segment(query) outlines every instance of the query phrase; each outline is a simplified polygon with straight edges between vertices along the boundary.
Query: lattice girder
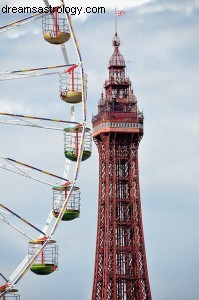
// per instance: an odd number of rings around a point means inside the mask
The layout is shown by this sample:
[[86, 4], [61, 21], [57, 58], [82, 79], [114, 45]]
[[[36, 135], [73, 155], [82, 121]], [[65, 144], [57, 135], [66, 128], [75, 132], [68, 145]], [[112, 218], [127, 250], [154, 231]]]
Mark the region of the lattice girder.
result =
[[95, 138], [99, 153], [99, 197], [98, 228], [96, 253], [95, 276], [92, 299], [107, 300], [151, 300], [144, 242], [144, 237], [142, 223], [138, 167], [138, 148], [141, 137], [134, 134], [107, 133], [100, 135]]

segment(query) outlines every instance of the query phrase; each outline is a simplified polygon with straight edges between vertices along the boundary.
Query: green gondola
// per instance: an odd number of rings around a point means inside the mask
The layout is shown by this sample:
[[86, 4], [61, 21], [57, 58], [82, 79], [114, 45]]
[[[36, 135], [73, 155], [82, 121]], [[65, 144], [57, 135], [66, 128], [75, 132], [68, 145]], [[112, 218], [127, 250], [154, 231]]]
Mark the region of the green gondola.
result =
[[[72, 161], [77, 161], [77, 159], [78, 155], [73, 152], [73, 150], [68, 151], [70, 150], [64, 152], [66, 158], [67, 158]], [[91, 155], [91, 151], [85, 150], [83, 150], [82, 159], [82, 161], [84, 161], [90, 157]]]
[[44, 264], [40, 263], [42, 264], [33, 264], [30, 268], [30, 270], [34, 273], [38, 275], [48, 275], [55, 271], [57, 268], [58, 267], [54, 264]]
[[[78, 210], [70, 209], [66, 209], [62, 218], [62, 221], [70, 221], [75, 219], [79, 217], [80, 213], [80, 211]], [[55, 212], [54, 210], [53, 215], [57, 218], [58, 216], [58, 212]]]

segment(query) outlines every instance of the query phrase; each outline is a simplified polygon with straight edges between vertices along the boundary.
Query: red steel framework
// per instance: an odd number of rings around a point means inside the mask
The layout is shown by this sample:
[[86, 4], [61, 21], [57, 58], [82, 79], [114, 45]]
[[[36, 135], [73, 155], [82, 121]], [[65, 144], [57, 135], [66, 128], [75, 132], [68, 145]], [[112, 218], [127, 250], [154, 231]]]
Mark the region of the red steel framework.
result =
[[143, 114], [137, 109], [137, 100], [131, 87], [131, 82], [125, 73], [125, 61], [119, 50], [120, 41], [116, 32], [113, 41], [114, 52], [109, 61], [109, 79], [105, 81], [104, 87], [105, 93], [102, 93], [98, 105], [98, 114], [93, 117], [93, 137], [98, 149], [99, 155], [99, 188], [98, 221], [95, 264], [94, 278], [92, 296], [92, 300], [150, 300], [152, 299], [148, 274], [143, 230], [141, 206], [139, 182], [138, 159], [138, 147], [143, 135]]

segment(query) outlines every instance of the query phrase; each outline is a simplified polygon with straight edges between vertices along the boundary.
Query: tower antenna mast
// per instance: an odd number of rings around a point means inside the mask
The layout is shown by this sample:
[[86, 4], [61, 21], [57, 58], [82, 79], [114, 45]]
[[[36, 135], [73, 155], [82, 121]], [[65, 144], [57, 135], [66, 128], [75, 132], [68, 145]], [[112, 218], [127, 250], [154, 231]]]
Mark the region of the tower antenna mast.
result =
[[115, 7], [115, 33], [117, 33], [117, 12]]

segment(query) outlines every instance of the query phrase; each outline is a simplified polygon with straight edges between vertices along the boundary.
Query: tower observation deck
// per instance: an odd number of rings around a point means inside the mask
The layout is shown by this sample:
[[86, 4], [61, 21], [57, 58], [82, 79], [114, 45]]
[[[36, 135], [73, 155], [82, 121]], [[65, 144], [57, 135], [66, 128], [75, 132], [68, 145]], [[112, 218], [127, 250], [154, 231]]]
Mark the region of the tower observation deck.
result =
[[92, 120], [93, 126], [93, 138], [97, 146], [99, 154], [99, 188], [98, 211], [98, 221], [94, 278], [92, 296], [92, 300], [152, 300], [150, 288], [147, 266], [142, 219], [139, 180], [138, 161], [138, 147], [143, 135], [143, 114], [138, 110], [137, 103], [137, 99], [133, 92], [130, 79], [126, 75], [125, 71], [126, 67], [124, 58], [119, 51], [120, 41], [116, 31], [113, 40], [114, 51], [109, 61], [109, 77], [104, 84], [104, 92], [102, 92], [98, 105], [98, 114], [94, 116]]

